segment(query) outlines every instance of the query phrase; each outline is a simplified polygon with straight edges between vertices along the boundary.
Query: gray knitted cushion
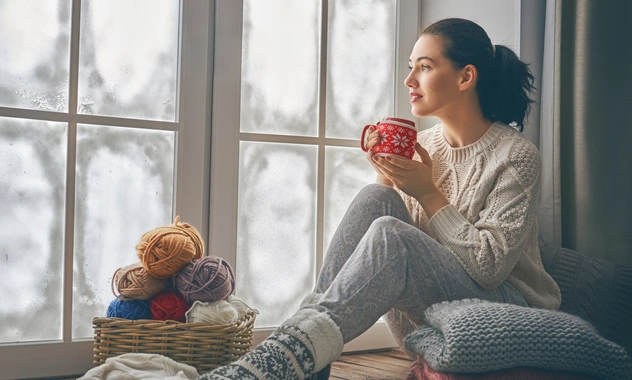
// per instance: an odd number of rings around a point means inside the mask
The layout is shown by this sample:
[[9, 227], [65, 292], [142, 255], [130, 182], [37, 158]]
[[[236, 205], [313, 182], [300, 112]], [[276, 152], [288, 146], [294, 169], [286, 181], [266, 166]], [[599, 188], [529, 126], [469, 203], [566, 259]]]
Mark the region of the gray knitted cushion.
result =
[[569, 249], [562, 248], [540, 237], [539, 244], [543, 265], [559, 286], [562, 294], [562, 302], [560, 310], [576, 315], [590, 322], [604, 337], [621, 345], [625, 345], [632, 341], [632, 266], [591, 258]]
[[471, 299], [434, 304], [426, 310], [427, 325], [416, 330], [405, 338], [404, 344], [408, 350], [420, 354], [433, 369], [442, 372], [482, 372], [519, 367], [529, 367], [559, 371], [575, 372], [608, 379], [632, 379], [632, 362], [624, 349], [618, 345], [605, 339], [588, 323], [576, 316], [562, 312]]

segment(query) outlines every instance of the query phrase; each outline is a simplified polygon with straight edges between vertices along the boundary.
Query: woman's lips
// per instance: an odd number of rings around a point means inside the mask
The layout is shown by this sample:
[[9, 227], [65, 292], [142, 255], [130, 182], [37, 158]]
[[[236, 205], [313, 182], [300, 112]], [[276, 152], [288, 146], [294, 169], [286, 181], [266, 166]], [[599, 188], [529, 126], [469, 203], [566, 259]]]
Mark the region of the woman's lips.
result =
[[420, 95], [415, 94], [411, 94], [410, 104], [411, 103], [413, 103], [422, 98], [422, 96]]

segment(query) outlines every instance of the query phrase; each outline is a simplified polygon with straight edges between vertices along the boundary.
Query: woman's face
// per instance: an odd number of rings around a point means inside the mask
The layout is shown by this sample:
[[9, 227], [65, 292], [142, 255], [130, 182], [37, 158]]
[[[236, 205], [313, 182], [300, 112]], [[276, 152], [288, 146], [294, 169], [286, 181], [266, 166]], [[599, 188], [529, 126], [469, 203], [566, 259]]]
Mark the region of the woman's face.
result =
[[411, 70], [404, 82], [409, 89], [411, 98], [412, 114], [417, 117], [426, 116], [435, 116], [440, 117], [448, 112], [454, 111], [460, 94], [459, 85], [461, 70], [454, 69], [451, 63], [443, 54], [443, 41], [441, 37], [430, 35], [422, 35], [415, 44], [409, 59], [409, 66]]

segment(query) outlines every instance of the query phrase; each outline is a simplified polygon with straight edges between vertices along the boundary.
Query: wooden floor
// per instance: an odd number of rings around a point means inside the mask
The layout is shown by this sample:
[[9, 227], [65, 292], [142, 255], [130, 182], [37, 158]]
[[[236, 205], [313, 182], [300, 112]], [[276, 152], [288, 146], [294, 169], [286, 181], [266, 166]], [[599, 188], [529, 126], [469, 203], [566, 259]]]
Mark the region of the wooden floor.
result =
[[337, 379], [390, 380], [405, 380], [408, 373], [409, 366], [413, 363], [407, 355], [401, 351], [390, 350], [387, 351], [368, 353], [343, 354], [337, 361], [332, 364], [332, 369], [330, 375], [330, 379]]

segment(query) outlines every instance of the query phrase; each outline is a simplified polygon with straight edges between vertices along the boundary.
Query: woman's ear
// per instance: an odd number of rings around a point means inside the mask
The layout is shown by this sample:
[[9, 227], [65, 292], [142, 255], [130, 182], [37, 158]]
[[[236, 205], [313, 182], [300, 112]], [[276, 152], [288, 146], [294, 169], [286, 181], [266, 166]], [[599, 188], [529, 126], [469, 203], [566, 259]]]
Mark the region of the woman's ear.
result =
[[476, 67], [468, 63], [461, 71], [461, 76], [459, 84], [461, 90], [466, 90], [470, 88], [475, 88], [476, 83], [478, 74]]

